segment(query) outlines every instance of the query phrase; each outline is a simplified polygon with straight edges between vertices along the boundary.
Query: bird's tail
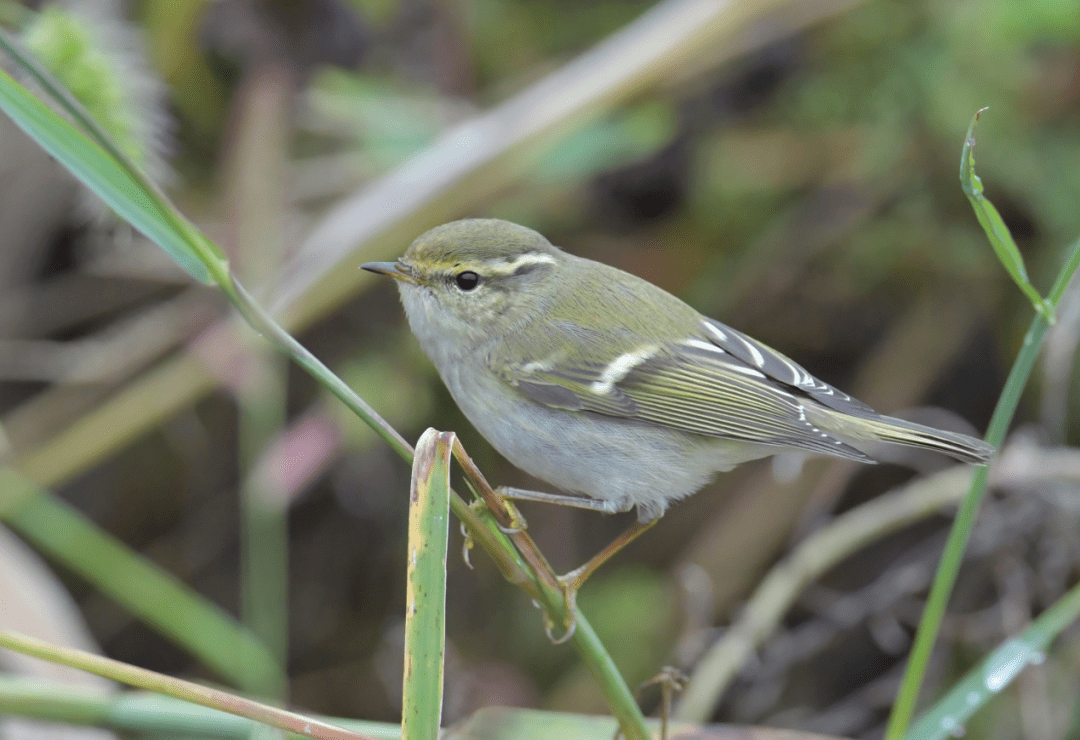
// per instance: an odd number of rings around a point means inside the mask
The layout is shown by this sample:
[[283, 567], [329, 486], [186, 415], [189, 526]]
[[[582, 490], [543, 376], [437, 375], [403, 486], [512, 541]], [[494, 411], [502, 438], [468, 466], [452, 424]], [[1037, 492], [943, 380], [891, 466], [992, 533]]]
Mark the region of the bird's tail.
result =
[[987, 464], [996, 449], [986, 442], [967, 435], [942, 430], [892, 417], [882, 416], [875, 418], [858, 418], [856, 423], [851, 417], [843, 418], [841, 414], [830, 414], [831, 420], [824, 427], [829, 431], [835, 431], [846, 437], [871, 441], [878, 441], [937, 451], [964, 462], [979, 464]]

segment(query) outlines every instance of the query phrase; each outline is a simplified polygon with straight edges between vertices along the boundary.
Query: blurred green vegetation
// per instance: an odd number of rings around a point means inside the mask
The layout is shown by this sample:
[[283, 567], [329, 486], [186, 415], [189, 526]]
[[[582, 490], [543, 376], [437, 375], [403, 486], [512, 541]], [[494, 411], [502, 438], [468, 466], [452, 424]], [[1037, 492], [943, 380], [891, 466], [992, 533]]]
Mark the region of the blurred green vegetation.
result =
[[[627, 102], [530, 151], [525, 175], [451, 215], [504, 217], [540, 229], [556, 244], [642, 275], [791, 356], [820, 376], [890, 413], [921, 406], [921, 418], [971, 432], [983, 429], [1032, 311], [988, 246], [956, 179], [961, 145], [972, 112], [989, 105], [979, 130], [978, 173], [1022, 250], [1035, 285], [1044, 292], [1080, 226], [1080, 17], [1072, 0], [868, 0], [763, 44], [747, 28], [732, 41], [747, 50], [731, 62], [677, 68]], [[141, 33], [149, 66], [165, 86], [172, 122], [151, 121], [172, 144], [173, 194], [188, 214], [238, 259], [240, 192], [260, 175], [238, 165], [239, 138], [257, 107], [260, 74], [275, 68], [288, 144], [256, 141], [284, 160], [280, 202], [258, 201], [253, 218], [275, 218], [288, 251], [329, 208], [410, 159], [455, 125], [519, 92], [637, 18], [652, 3], [615, 0], [222, 0], [217, 3], [135, 3], [119, 22]], [[200, 332], [225, 313], [213, 295], [197, 294], [126, 230], [86, 216], [66, 192], [46, 189], [44, 215], [18, 201], [50, 166], [45, 157], [20, 166], [24, 179], [0, 184], [0, 229], [18, 262], [0, 264], [0, 421], [17, 461], [180, 352], [206, 358]], [[298, 372], [290, 370], [285, 394], [287, 451], [318, 461], [288, 491], [288, 676], [291, 701], [314, 711], [388, 721], [399, 718], [408, 471], [380, 442]], [[810, 465], [794, 485], [762, 463], [724, 477], [685, 503], [589, 583], [580, 601], [630, 682], [642, 682], [667, 663], [692, 673], [694, 662], [767, 567], [807, 530], [941, 462], [912, 457], [902, 466]], [[713, 719], [863, 737], [880, 734], [947, 523], [943, 516], [889, 536], [836, 569], [809, 591], [719, 703]], [[219, 390], [159, 420], [156, 429], [57, 487], [60, 495], [108, 531], [235, 615], [240, 605], [238, 393], [259, 379], [242, 350], [233, 364], [210, 358]], [[1075, 483], [1002, 486], [986, 506], [950, 612], [926, 697], [936, 696], [1075, 583], [1080, 574]], [[452, 534], [448, 597], [447, 721], [497, 703], [602, 712], [601, 698], [568, 649], [547, 644], [537, 612], [478, 555], [472, 571], [452, 555], [461, 542]], [[303, 332], [301, 339], [411, 440], [427, 426], [455, 430], [492, 482], [537, 487], [499, 458], [464, 420], [408, 334], [392, 287], [374, 284]], [[1080, 675], [1080, 639], [1074, 628], [1049, 655], [972, 722], [966, 737], [1065, 737], [1080, 731], [1069, 691]], [[62, 569], [56, 572], [107, 655], [180, 675], [208, 676], [203, 666]], [[625, 526], [624, 518], [523, 506], [534, 538], [559, 571], [577, 565]], [[1041, 444], [1079, 440], [1071, 351], [1062, 351], [1032, 387], [1020, 421]], [[1080, 328], [1069, 294], [1051, 342], [1074, 350]], [[31, 144], [2, 129], [0, 165]], [[314, 419], [337, 432], [323, 437], [287, 436]], [[169, 318], [168, 307], [192, 299], [204, 309]], [[1045, 409], [1057, 409], [1067, 421], [1058, 439]], [[804, 0], [778, 12], [808, 12], [820, 2]]]

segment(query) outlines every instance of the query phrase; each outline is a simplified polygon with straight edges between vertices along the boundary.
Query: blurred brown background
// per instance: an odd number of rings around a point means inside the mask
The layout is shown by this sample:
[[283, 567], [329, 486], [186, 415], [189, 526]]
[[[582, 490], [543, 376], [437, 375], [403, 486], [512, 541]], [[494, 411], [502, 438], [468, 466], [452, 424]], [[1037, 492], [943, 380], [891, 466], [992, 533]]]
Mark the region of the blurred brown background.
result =
[[[981, 435], [1032, 312], [986, 243], [956, 179], [963, 136], [974, 110], [990, 105], [979, 129], [978, 171], [1022, 249], [1035, 285], [1047, 289], [1080, 225], [1080, 14], [1071, 0], [741, 0], [730, 5], [614, 0], [239, 0], [171, 3], [60, 2], [101, 39], [138, 94], [122, 105], [134, 146], [188, 215], [224, 247], [248, 285], [295, 320], [300, 339], [412, 441], [428, 426], [455, 430], [493, 483], [542, 488], [499, 458], [465, 421], [408, 333], [393, 289], [355, 270], [362, 260], [392, 258], [435, 223], [466, 216], [497, 216], [535, 227], [557, 245], [641, 275], [797, 360], [815, 374], [887, 412]], [[399, 713], [408, 468], [302, 371], [284, 365], [248, 332], [211, 331], [230, 315], [220, 296], [191, 282], [146, 240], [114, 220], [4, 118], [0, 123], [0, 418], [11, 459], [104, 529], [234, 615], [241, 613], [241, 489], [258, 463], [280, 473], [274, 495], [287, 497], [287, 671], [290, 702], [316, 712], [394, 721]], [[798, 471], [763, 461], [722, 477], [669, 515], [584, 587], [580, 602], [634, 686], [668, 663], [689, 671], [775, 560], [833, 516], [949, 462], [914, 454], [869, 469], [815, 459]], [[937, 515], [873, 543], [814, 584], [721, 699], [712, 719], [879, 737], [949, 520]], [[1079, 572], [1077, 489], [1064, 484], [997, 489], [985, 506], [933, 666], [934, 695], [1063, 592]], [[467, 570], [454, 532], [449, 563], [447, 721], [493, 703], [603, 712], [600, 697], [569, 648], [548, 645], [538, 612], [477, 553]], [[1080, 636], [1073, 630], [1048, 662], [1007, 692], [967, 730], [970, 737], [1062, 738], [1080, 726], [1067, 685], [1080, 674]], [[176, 675], [213, 678], [197, 661], [62, 566], [34, 577], [44, 593], [53, 577], [73, 596], [89, 634], [112, 657]], [[1022, 405], [1019, 423], [1039, 445], [1076, 440], [1072, 356], [1080, 330], [1067, 303], [1047, 357]], [[629, 519], [523, 504], [533, 537], [559, 571], [575, 567], [626, 526]], [[560, 68], [588, 51], [584, 69], [610, 69], [607, 77], [560, 76]], [[658, 65], [643, 65], [648, 47], [686, 34]], [[45, 596], [0, 594], [11, 605]], [[29, 19], [8, 3], [0, 18]], [[615, 46], [597, 47], [636, 22]]]

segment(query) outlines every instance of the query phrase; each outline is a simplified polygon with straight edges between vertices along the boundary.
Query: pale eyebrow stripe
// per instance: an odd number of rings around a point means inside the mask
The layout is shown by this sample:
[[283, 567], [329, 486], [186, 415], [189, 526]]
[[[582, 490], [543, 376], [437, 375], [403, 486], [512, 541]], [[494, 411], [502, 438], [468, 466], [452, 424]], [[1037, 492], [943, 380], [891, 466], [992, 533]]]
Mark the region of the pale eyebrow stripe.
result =
[[624, 379], [630, 371], [650, 358], [659, 347], [651, 345], [632, 352], [622, 354], [606, 367], [599, 378], [591, 384], [591, 389], [598, 394], [608, 394], [613, 390], [614, 384]]
[[489, 262], [486, 267], [490, 273], [504, 276], [511, 275], [522, 267], [543, 264], [556, 264], [555, 258], [547, 254], [536, 252], [521, 254], [513, 260], [508, 262]]

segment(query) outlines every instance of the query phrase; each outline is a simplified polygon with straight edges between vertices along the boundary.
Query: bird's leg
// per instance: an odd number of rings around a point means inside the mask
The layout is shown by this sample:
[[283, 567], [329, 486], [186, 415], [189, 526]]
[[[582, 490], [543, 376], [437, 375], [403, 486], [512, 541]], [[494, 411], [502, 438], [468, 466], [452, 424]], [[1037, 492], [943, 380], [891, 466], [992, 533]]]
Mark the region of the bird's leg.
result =
[[[615, 513], [619, 511], [615, 502], [598, 500], [579, 496], [560, 494], [554, 494], [510, 487], [501, 486], [495, 491], [503, 500], [524, 500], [566, 506], [607, 513]], [[524, 519], [515, 509], [515, 516], [522, 524], [521, 528], [513, 531], [500, 527], [506, 534], [513, 534], [525, 530]]]
[[607, 513], [616, 513], [620, 510], [615, 502], [564, 494], [555, 494], [510, 487], [501, 486], [495, 490], [503, 498], [515, 500], [524, 500], [566, 506]]
[[461, 444], [459, 439], [455, 435], [452, 451], [459, 464], [469, 480], [474, 492], [486, 503], [487, 507], [495, 519], [495, 523], [502, 532], [509, 535], [517, 534], [526, 530], [526, 525], [523, 519], [512, 504], [508, 504], [505, 499], [497, 495], [474, 462], [468, 455]]
[[656, 524], [658, 518], [644, 523], [639, 521], [635, 522], [614, 540], [587, 562], [578, 568], [559, 577], [559, 581], [563, 585], [564, 592], [568, 590], [574, 594], [596, 570], [647, 530]]
[[[566, 630], [562, 636], [555, 638], [552, 633], [553, 625], [548, 624], [546, 628], [549, 638], [555, 644], [560, 644], [570, 639], [576, 627], [576, 601], [577, 591], [594, 572], [616, 554], [656, 523], [657, 519], [653, 519], [647, 522], [636, 522], [587, 562], [581, 566], [559, 577], [558, 580], [563, 592], [567, 613]], [[616, 513], [622, 509], [617, 502], [563, 494], [555, 494], [508, 487], [501, 487], [496, 490], [501, 497], [516, 500], [525, 500], [567, 506], [606, 513]]]
[[550, 625], [547, 630], [549, 638], [555, 644], [560, 644], [568, 640], [573, 634], [576, 627], [577, 593], [580, 588], [595, 571], [634, 540], [654, 525], [659, 519], [654, 519], [647, 522], [636, 522], [587, 562], [581, 566], [557, 578], [562, 589], [567, 611], [566, 632], [559, 638], [552, 637]]

